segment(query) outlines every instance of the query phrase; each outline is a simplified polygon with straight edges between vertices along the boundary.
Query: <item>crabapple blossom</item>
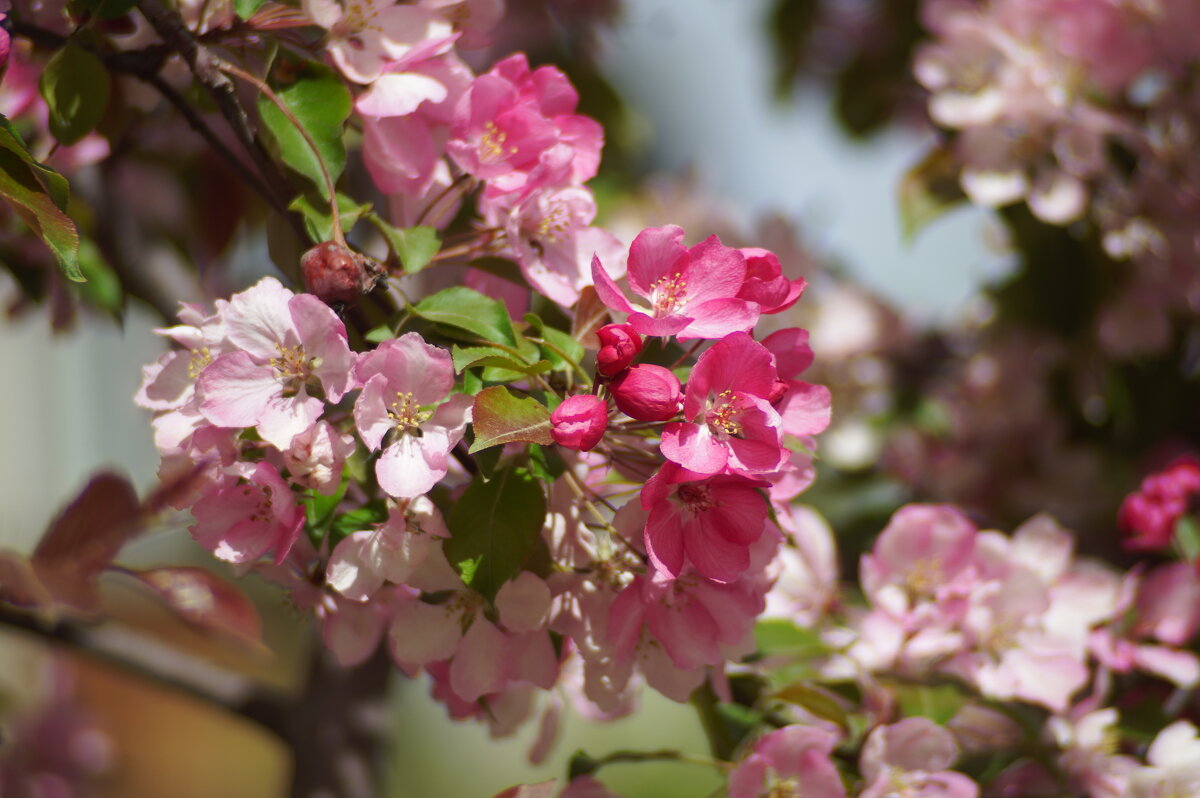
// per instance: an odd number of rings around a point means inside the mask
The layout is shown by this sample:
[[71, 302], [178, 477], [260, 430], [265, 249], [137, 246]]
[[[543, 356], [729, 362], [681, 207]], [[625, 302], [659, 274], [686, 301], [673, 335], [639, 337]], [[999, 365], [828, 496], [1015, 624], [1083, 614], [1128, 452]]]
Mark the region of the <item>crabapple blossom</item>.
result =
[[768, 513], [767, 503], [757, 489], [763, 484], [742, 477], [726, 475], [707, 476], [690, 472], [673, 463], [667, 463], [646, 484], [641, 493], [641, 507], [649, 513], [645, 528], [646, 551], [659, 574], [675, 578], [683, 571], [686, 558], [700, 575], [727, 584], [742, 575], [750, 565], [749, 546], [762, 536]]
[[331, 555], [327, 566], [326, 579], [331, 587], [352, 600], [363, 601], [370, 599], [384, 583], [405, 584], [449, 534], [440, 512], [426, 496], [419, 496], [392, 508], [386, 521], [374, 529], [362, 530], [351, 534], [338, 543]]
[[779, 313], [793, 306], [802, 295], [808, 283], [802, 278], [791, 280], [784, 276], [778, 256], [767, 250], [759, 248], [741, 248], [747, 267], [745, 280], [737, 295], [740, 298], [756, 303], [763, 314], [772, 314]]
[[[245, 291], [234, 295], [221, 311], [226, 338], [237, 349], [217, 356], [199, 375], [200, 412], [213, 425], [232, 428], [254, 427], [262, 438], [281, 451], [288, 448], [296, 436], [309, 430], [324, 412], [325, 400], [336, 402], [355, 385], [351, 369], [354, 361], [343, 323], [326, 304], [310, 294], [295, 294], [269, 276]], [[311, 392], [323, 394], [324, 400]]]
[[1190, 498], [1200, 493], [1200, 463], [1192, 456], [1177, 459], [1163, 471], [1146, 476], [1137, 491], [1128, 495], [1121, 504], [1117, 521], [1130, 535], [1123, 543], [1133, 550], [1163, 549], [1170, 545], [1176, 523], [1187, 510]]
[[679, 226], [645, 229], [635, 238], [629, 250], [626, 278], [633, 292], [647, 302], [644, 306], [631, 304], [616, 283], [617, 274], [595, 257], [592, 262], [592, 278], [600, 298], [610, 309], [628, 314], [627, 323], [643, 336], [675, 336], [681, 340], [700, 338], [720, 338], [735, 331], [749, 331], [761, 315], [758, 304], [738, 297], [746, 278], [747, 269], [745, 256], [739, 251], [723, 245], [715, 235], [689, 249], [682, 244], [684, 232]]
[[951, 733], [924, 717], [908, 717], [894, 724], [875, 728], [865, 741], [860, 759], [860, 770], [868, 785], [859, 798], [887, 798], [894, 795], [910, 796], [914, 798], [978, 798], [979, 786], [966, 775], [948, 770], [958, 757], [958, 748]]
[[769, 400], [777, 378], [774, 358], [768, 350], [745, 333], [733, 333], [724, 337], [701, 355], [693, 369], [687, 383], [683, 409], [685, 421], [670, 424], [663, 430], [661, 449], [667, 459], [697, 473], [714, 474], [725, 470], [744, 475], [770, 473], [780, 469], [788, 456], [782, 445], [782, 421]]
[[847, 794], [839, 773], [832, 759], [832, 752], [839, 742], [839, 735], [827, 729], [816, 726], [792, 725], [770, 732], [757, 740], [751, 754], [739, 763], [729, 777], [729, 798], [767, 798], [778, 795], [801, 794], [818, 798], [844, 798]]
[[399, 338], [388, 340], [359, 359], [355, 372], [363, 387], [354, 408], [355, 422], [362, 440], [372, 452], [383, 446], [383, 453], [376, 465], [376, 474], [380, 485], [388, 495], [398, 498], [414, 498], [428, 491], [447, 473], [449, 452], [462, 438], [471, 413], [472, 397], [462, 394], [449, 395], [454, 380], [450, 353], [426, 343], [417, 333], [407, 333]]
[[334, 0], [304, 0], [302, 7], [312, 21], [328, 31], [326, 50], [341, 72], [349, 79], [360, 84], [370, 84], [381, 76], [389, 63], [400, 61], [415, 62], [448, 51], [457, 35], [447, 21], [434, 12], [418, 6], [394, 4], [388, 0], [348, 0], [344, 3]]
[[542, 186], [583, 183], [596, 174], [604, 133], [596, 121], [574, 113], [579, 97], [565, 76], [554, 67], [544, 66], [531, 71], [525, 54], [518, 53], [497, 63], [490, 71], [477, 77], [459, 103], [446, 150], [461, 169], [486, 183], [489, 196]]
[[277, 470], [268, 463], [260, 462], [243, 476], [229, 475], [195, 504], [193, 511], [196, 520], [191, 529], [192, 536], [219, 559], [235, 563], [252, 562], [273, 549], [276, 564], [283, 562], [299, 536], [304, 523], [304, 512], [294, 499], [290, 489]]
[[1147, 752], [1149, 766], [1136, 769], [1130, 775], [1127, 794], [1133, 798], [1166, 798], [1200, 793], [1200, 739], [1197, 735], [1197, 728], [1189, 721], [1181, 720], [1173, 723], [1158, 733]]

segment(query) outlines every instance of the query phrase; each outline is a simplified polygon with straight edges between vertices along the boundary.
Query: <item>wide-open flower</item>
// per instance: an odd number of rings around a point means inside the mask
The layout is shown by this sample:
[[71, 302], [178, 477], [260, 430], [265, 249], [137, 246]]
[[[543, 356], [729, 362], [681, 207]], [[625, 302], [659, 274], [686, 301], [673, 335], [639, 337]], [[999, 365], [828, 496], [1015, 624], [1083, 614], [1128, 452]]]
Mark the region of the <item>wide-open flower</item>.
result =
[[768, 513], [767, 502], [757, 489], [764, 484], [738, 476], [722, 475], [708, 477], [690, 472], [668, 461], [646, 484], [641, 495], [641, 505], [649, 514], [645, 528], [646, 549], [656, 569], [663, 574], [678, 578], [686, 558], [701, 575], [718, 582], [730, 582], [745, 573], [750, 563], [749, 546], [762, 536]]
[[326, 571], [327, 583], [343, 595], [355, 601], [368, 601], [387, 582], [398, 584], [408, 583], [411, 575], [422, 566], [435, 548], [440, 548], [442, 539], [450, 537], [439, 509], [426, 497], [420, 496], [392, 509], [387, 520], [376, 528], [358, 531], [345, 538], [333, 550]]
[[746, 333], [739, 332], [728, 335], [701, 355], [687, 382], [684, 405], [685, 422], [670, 423], [663, 431], [661, 447], [664, 457], [700, 474], [715, 474], [725, 470], [741, 474], [762, 474], [777, 471], [788, 460], [788, 451], [782, 447], [782, 420], [769, 401], [777, 381], [774, 359], [770, 352]]
[[[261, 438], [282, 451], [289, 447], [296, 436], [310, 429], [324, 411], [324, 401], [337, 402], [354, 385], [350, 369], [354, 362], [343, 323], [325, 303], [311, 294], [295, 294], [273, 278], [265, 277], [253, 287], [235, 295], [221, 308], [227, 339], [238, 350], [222, 354], [204, 369], [199, 378], [200, 412], [215, 426], [233, 428], [255, 427]], [[324, 396], [313, 396], [315, 390]]]
[[446, 151], [461, 169], [488, 184], [486, 192], [490, 196], [542, 186], [576, 184], [587, 181], [597, 173], [604, 133], [597, 121], [575, 113], [579, 95], [561, 71], [547, 65], [531, 71], [526, 56], [518, 53], [497, 63], [489, 72], [477, 77], [459, 105]]
[[418, 6], [397, 4], [391, 0], [346, 0], [345, 4], [333, 0], [303, 0], [302, 7], [312, 21], [329, 31], [326, 49], [339, 69], [348, 79], [361, 84], [370, 84], [382, 75], [389, 63], [403, 60], [414, 63], [447, 51], [457, 36], [448, 22], [435, 12]]
[[408, 333], [399, 338], [386, 341], [360, 358], [355, 372], [364, 386], [354, 408], [355, 421], [362, 440], [372, 451], [384, 446], [383, 454], [376, 463], [376, 476], [385, 493], [398, 498], [414, 498], [427, 492], [448, 472], [448, 453], [463, 437], [473, 403], [472, 396], [456, 394], [446, 399], [454, 383], [453, 367], [449, 352], [426, 343], [418, 333]]
[[719, 338], [736, 331], [749, 331], [759, 319], [760, 309], [756, 303], [737, 297], [743, 287], [747, 272], [745, 256], [738, 250], [723, 245], [715, 235], [688, 249], [682, 243], [683, 229], [674, 225], [643, 230], [630, 246], [626, 277], [633, 292], [647, 302], [643, 305], [633, 305], [616, 285], [614, 273], [606, 268], [598, 258], [592, 260], [592, 278], [599, 296], [609, 308], [629, 314], [628, 323], [640, 334], [648, 336], [676, 336], [680, 339]]

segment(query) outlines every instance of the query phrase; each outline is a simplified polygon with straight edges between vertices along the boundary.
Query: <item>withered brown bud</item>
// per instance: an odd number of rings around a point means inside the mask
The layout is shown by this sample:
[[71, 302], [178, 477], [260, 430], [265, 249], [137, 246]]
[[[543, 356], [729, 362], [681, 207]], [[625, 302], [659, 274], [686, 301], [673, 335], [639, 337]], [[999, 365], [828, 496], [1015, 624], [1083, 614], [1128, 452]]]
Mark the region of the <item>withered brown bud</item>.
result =
[[307, 290], [330, 305], [352, 305], [363, 295], [373, 290], [384, 274], [384, 268], [372, 258], [352, 251], [334, 242], [330, 241], [316, 245], [301, 256], [301, 268]]

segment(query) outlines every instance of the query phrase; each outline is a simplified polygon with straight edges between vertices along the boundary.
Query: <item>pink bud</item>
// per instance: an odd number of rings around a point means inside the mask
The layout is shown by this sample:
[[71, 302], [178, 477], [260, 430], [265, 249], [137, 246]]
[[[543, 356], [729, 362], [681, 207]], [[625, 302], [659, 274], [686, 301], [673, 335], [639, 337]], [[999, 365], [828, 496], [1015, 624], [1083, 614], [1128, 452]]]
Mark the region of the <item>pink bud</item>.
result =
[[603, 436], [607, 425], [607, 410], [605, 402], [592, 394], [581, 394], [568, 397], [559, 405], [551, 415], [551, 434], [555, 442], [567, 448], [588, 451], [597, 445]]
[[597, 330], [596, 334], [601, 342], [601, 348], [597, 355], [597, 372], [603, 377], [612, 377], [626, 369], [641, 350], [643, 345], [641, 337], [629, 324], [609, 324]]
[[774, 406], [778, 404], [784, 397], [787, 393], [789, 389], [789, 384], [785, 381], [776, 378], [770, 390], [767, 400]]
[[666, 368], [650, 364], [639, 364], [623, 372], [613, 380], [609, 387], [618, 408], [632, 418], [642, 421], [667, 421], [677, 413], [681, 399], [681, 387], [678, 379]]

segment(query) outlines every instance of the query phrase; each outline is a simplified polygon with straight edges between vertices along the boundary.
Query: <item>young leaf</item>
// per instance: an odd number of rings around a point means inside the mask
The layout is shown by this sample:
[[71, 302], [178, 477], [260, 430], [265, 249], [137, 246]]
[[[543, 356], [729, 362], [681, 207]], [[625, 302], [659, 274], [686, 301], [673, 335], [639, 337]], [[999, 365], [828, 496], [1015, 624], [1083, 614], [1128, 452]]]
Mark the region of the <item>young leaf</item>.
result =
[[518, 573], [538, 543], [546, 512], [545, 499], [540, 483], [526, 470], [510, 467], [498, 470], [488, 482], [476, 477], [450, 511], [446, 521], [452, 535], [445, 543], [446, 556], [470, 585], [488, 597], [494, 596], [499, 587]]
[[426, 320], [467, 331], [476, 337], [516, 348], [517, 338], [507, 311], [501, 302], [462, 286], [454, 286], [427, 297], [413, 307], [413, 312]]
[[10, 204], [15, 212], [49, 248], [55, 256], [62, 271], [68, 279], [78, 282], [86, 280], [78, 265], [79, 236], [75, 224], [62, 210], [66, 203], [66, 181], [60, 175], [36, 163], [7, 125], [0, 132], [0, 193]]
[[239, 19], [245, 20], [249, 19], [265, 4], [266, 0], [234, 0], [234, 10]]
[[494, 386], [478, 393], [475, 398], [472, 418], [475, 440], [469, 449], [470, 453], [493, 446], [515, 442], [526, 442], [547, 445], [552, 444], [550, 410], [532, 398], [515, 396], [503, 386]]
[[440, 249], [441, 243], [435, 228], [427, 226], [416, 226], [408, 228], [398, 228], [388, 223], [376, 214], [372, 213], [366, 216], [367, 220], [374, 224], [383, 236], [401, 264], [406, 274], [416, 274], [427, 266]]
[[137, 579], [155, 592], [168, 607], [189, 623], [207, 631], [214, 631], [231, 636], [256, 648], [262, 648], [261, 621], [253, 603], [231, 584], [205, 569], [193, 567], [165, 567], [136, 572]]
[[943, 148], [935, 148], [905, 174], [898, 188], [901, 223], [904, 239], [910, 242], [925, 226], [965, 200], [965, 196], [958, 182], [958, 168], [951, 152]]
[[595, 288], [589, 285], [584, 287], [581, 291], [572, 322], [571, 336], [582, 343], [586, 347], [593, 349], [599, 349], [600, 343], [594, 332], [610, 320], [608, 308], [599, 298]]
[[497, 367], [527, 375], [541, 373], [552, 369], [552, 364], [547, 360], [542, 360], [532, 363], [526, 363], [501, 350], [491, 347], [460, 347], [456, 345], [452, 347], [452, 355], [455, 371], [460, 373], [467, 368], [475, 366]]
[[351, 111], [352, 101], [350, 93], [336, 73], [325, 67], [309, 64], [296, 81], [276, 93], [316, 144], [319, 155], [315, 153], [295, 126], [267, 96], [260, 96], [257, 103], [259, 115], [284, 162], [291, 168], [311, 181], [323, 199], [328, 200], [328, 192], [320, 165], [322, 160], [335, 184], [345, 166], [346, 152], [342, 137], [344, 124]]
[[[302, 214], [307, 232], [314, 242], [328, 241], [332, 235], [333, 223], [328, 203], [309, 193], [297, 197], [290, 203], [289, 208]], [[359, 219], [370, 211], [371, 204], [361, 204], [338, 191], [337, 197], [340, 219], [345, 231], [351, 230]]]
[[39, 78], [39, 89], [49, 108], [49, 124], [51, 131], [60, 144], [71, 145], [78, 142], [98, 125], [107, 107], [111, 80], [102, 62], [93, 54], [74, 44], [69, 43], [53, 55]]

